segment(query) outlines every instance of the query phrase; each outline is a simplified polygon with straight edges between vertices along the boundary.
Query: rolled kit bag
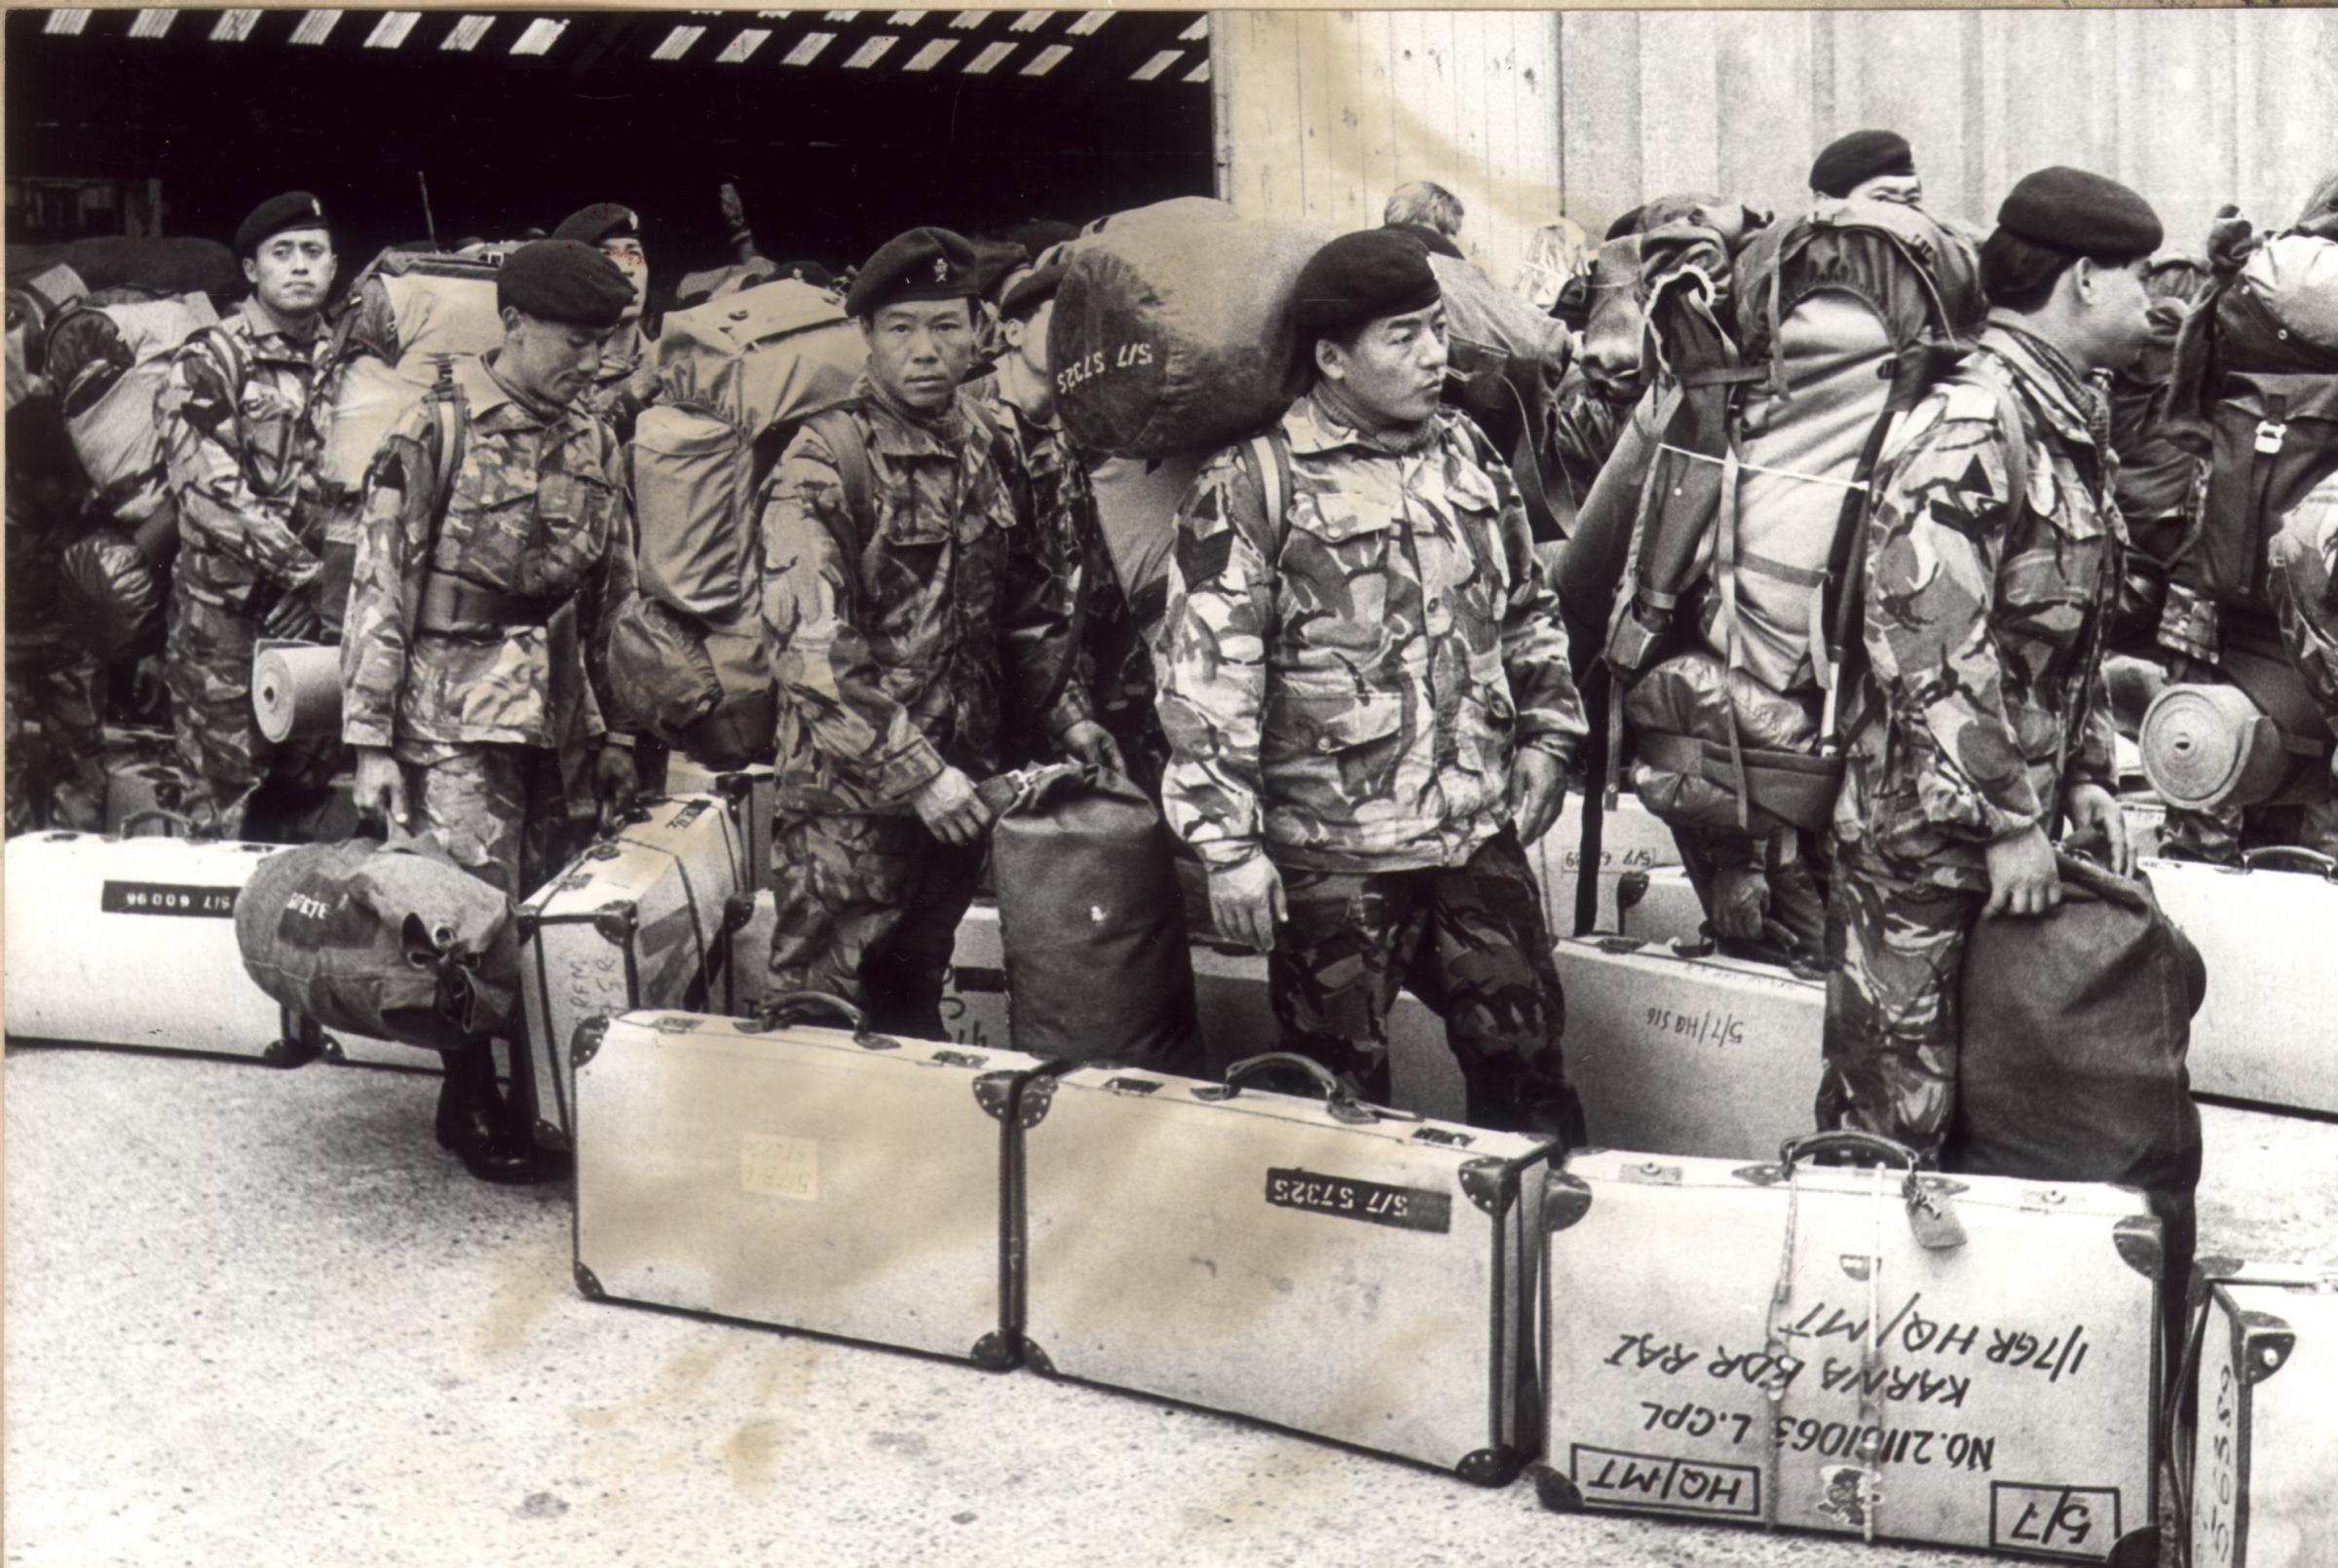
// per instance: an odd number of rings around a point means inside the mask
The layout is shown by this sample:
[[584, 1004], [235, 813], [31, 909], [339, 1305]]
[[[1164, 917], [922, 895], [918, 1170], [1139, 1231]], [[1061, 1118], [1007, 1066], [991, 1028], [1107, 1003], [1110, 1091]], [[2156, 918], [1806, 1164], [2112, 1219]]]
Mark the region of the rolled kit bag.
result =
[[1201, 1071], [1203, 1063], [1184, 913], [1168, 830], [1149, 798], [1132, 781], [1108, 769], [1067, 764], [1001, 775], [981, 786], [983, 801], [998, 813], [990, 840], [1008, 991], [1011, 1047], [1022, 1053], [1184, 1073]]
[[331, 1032], [353, 1033], [443, 1050], [510, 1026], [518, 999], [518, 937], [509, 903], [502, 892], [467, 872], [434, 841], [400, 835], [388, 842], [365, 839], [286, 848], [260, 863], [236, 905], [237, 938], [247, 974], [272, 999]]
[[2137, 739], [2144, 772], [2153, 790], [2171, 807], [2194, 810], [2291, 803], [2312, 798], [2320, 790], [2328, 747], [2283, 727], [2238, 686], [2175, 685], [2165, 690], [2146, 710]]
[[272, 743], [338, 733], [343, 709], [338, 649], [305, 642], [262, 641], [255, 652], [250, 685], [255, 718], [264, 736]]

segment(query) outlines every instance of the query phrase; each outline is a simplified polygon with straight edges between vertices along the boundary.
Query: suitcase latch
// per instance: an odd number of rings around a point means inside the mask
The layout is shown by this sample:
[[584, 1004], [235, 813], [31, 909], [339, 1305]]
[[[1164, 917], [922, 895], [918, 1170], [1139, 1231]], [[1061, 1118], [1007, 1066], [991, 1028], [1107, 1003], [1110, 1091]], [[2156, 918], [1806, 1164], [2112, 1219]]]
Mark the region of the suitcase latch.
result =
[[1639, 1184], [1678, 1186], [1682, 1178], [1682, 1167], [1650, 1160], [1627, 1165], [1618, 1170], [1618, 1178], [1622, 1181]]
[[934, 1052], [928, 1060], [933, 1064], [954, 1066], [970, 1069], [979, 1069], [987, 1064], [987, 1058], [971, 1054], [949, 1050]]
[[1470, 1135], [1434, 1127], [1423, 1126], [1413, 1135], [1414, 1140], [1445, 1147], [1467, 1147], [1474, 1141]]
[[1157, 1081], [1127, 1077], [1114, 1077], [1108, 1080], [1103, 1087], [1111, 1093], [1141, 1097], [1153, 1094], [1163, 1086]]

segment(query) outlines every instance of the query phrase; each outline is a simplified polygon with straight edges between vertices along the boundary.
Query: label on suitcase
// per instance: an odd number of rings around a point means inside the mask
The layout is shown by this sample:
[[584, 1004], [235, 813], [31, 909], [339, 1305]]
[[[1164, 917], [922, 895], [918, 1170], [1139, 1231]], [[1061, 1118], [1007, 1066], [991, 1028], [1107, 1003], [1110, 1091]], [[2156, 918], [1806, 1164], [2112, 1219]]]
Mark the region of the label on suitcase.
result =
[[1757, 1160], [1812, 1128], [1823, 1059], [1824, 983], [1784, 968], [1717, 955], [1687, 956], [1666, 945], [1616, 939], [1569, 939], [1554, 949], [1568, 1016], [1564, 1042], [1566, 1072], [1584, 1106], [1587, 1126], [1598, 1144], [1656, 1152]]
[[[2187, 862], [2153, 860], [2144, 865], [2162, 908], [2199, 950], [2206, 968], [2206, 994], [2191, 1025], [2188, 1064], [2193, 1092], [2268, 1105], [2338, 1114], [2338, 1053], [2330, 1049], [2332, 1019], [2338, 1016], [2338, 969], [2330, 964], [2331, 933], [2338, 930], [2338, 882], [2320, 869], [2329, 863], [2302, 851], [2258, 851], [2249, 854], [2257, 869], [2232, 870]], [[2315, 871], [2272, 869], [2292, 855]]]
[[272, 845], [166, 838], [110, 839], [72, 831], [19, 835], [5, 843], [5, 877], [15, 915], [6, 921], [6, 1030], [14, 1038], [243, 1057], [287, 1065], [307, 1061], [317, 1043], [248, 978], [242, 960], [233, 917], [238, 896]]
[[[1569, 1159], [1545, 1197], [1546, 1463], [1537, 1483], [1546, 1507], [1647, 1512], [2124, 1565], [2157, 1564], [2155, 1454], [2161, 1232], [2140, 1195], [2120, 1187], [1911, 1175], [1910, 1167], [1853, 1169], [1586, 1151]], [[1805, 1151], [1859, 1139], [1833, 1135], [1805, 1140]]]
[[2302, 1568], [2324, 1559], [2338, 1534], [2338, 1497], [2329, 1484], [2338, 1454], [2329, 1415], [2338, 1388], [2338, 1271], [2214, 1261], [2202, 1264], [2203, 1284], [2196, 1288], [2192, 1342], [2198, 1373], [2191, 1442], [2179, 1445], [2178, 1459], [2188, 1464], [2189, 1561], [2196, 1568]]
[[1010, 1180], [1020, 1079], [1044, 1065], [1037, 1059], [805, 1023], [768, 1029], [754, 1022], [645, 1011], [584, 1027], [576, 1044], [576, 1270], [586, 1296], [669, 1307], [1007, 1365], [1013, 1358], [1002, 1193]]
[[748, 875], [744, 890], [769, 889], [773, 884], [772, 842], [776, 810], [776, 767], [761, 763], [731, 771], [706, 768], [678, 751], [667, 761], [666, 791], [669, 795], [711, 795], [726, 801], [740, 828]]
[[718, 797], [660, 797], [644, 802], [639, 820], [587, 850], [521, 906], [521, 976], [538, 1138], [548, 1145], [567, 1145], [572, 1132], [573, 1084], [567, 1047], [580, 1024], [640, 1008], [734, 1011], [732, 937], [751, 913], [744, 891], [745, 848], [737, 821]]
[[1364, 1107], [1100, 1065], [1067, 1073], [1024, 1117], [1025, 1357], [1037, 1369], [1256, 1419], [1501, 1484], [1531, 1452], [1536, 1407], [1526, 1306], [1548, 1144]]

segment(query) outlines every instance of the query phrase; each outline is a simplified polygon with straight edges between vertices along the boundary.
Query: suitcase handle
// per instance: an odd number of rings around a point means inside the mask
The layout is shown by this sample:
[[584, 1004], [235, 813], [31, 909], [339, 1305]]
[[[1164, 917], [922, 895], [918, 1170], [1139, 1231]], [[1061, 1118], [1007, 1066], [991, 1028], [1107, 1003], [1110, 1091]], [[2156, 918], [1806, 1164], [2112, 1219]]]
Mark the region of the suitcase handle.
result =
[[862, 1010], [846, 999], [827, 992], [805, 990], [784, 993], [768, 999], [762, 1010], [762, 1022], [768, 1027], [802, 1021], [806, 1016], [824, 1013], [841, 1022], [855, 1033], [866, 1032], [867, 1018]]
[[192, 819], [183, 813], [160, 808], [145, 808], [130, 814], [122, 819], [116, 831], [116, 837], [130, 838], [138, 826], [150, 821], [159, 821], [172, 826], [178, 831], [171, 836], [193, 840], [203, 837]]
[[1380, 1114], [1361, 1101], [1349, 1087], [1319, 1063], [1299, 1054], [1278, 1052], [1263, 1054], [1235, 1063], [1226, 1072], [1223, 1085], [1208, 1086], [1194, 1091], [1194, 1098], [1214, 1101], [1229, 1101], [1239, 1094], [1242, 1080], [1274, 1068], [1292, 1068], [1302, 1072], [1324, 1090], [1327, 1110], [1338, 1120], [1355, 1125], [1379, 1121]]
[[2272, 845], [2244, 850], [2242, 857], [2244, 869], [2251, 871], [2258, 869], [2261, 864], [2294, 863], [2298, 869], [2312, 872], [2329, 880], [2338, 881], [2338, 858], [2294, 845]]
[[1838, 1129], [1820, 1132], [1788, 1139], [1780, 1146], [1779, 1165], [1789, 1167], [1819, 1154], [1833, 1152], [1857, 1152], [1876, 1155], [1891, 1163], [1904, 1166], [1912, 1176], [1919, 1169], [1919, 1159], [1914, 1151], [1892, 1139], [1857, 1130]]

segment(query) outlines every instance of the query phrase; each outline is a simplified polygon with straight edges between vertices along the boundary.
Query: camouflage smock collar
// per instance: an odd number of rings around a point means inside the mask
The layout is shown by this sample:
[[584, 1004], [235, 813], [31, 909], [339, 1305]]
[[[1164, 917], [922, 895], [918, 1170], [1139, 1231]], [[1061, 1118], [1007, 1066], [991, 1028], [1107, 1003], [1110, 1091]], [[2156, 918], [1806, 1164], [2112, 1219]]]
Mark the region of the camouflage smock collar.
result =
[[1383, 455], [1405, 455], [1427, 449], [1441, 435], [1443, 409], [1414, 431], [1382, 433], [1364, 430], [1348, 417], [1335, 394], [1328, 394], [1320, 383], [1290, 407], [1282, 422], [1293, 455], [1315, 456], [1352, 447]]
[[500, 348], [476, 357], [456, 362], [455, 376], [468, 403], [471, 420], [486, 421], [505, 408], [512, 411], [503, 423], [532, 425], [550, 429], [576, 413], [575, 405], [563, 408], [548, 408], [523, 396], [496, 373], [493, 362], [500, 356]]
[[298, 360], [318, 358], [320, 347], [330, 343], [331, 334], [324, 328], [321, 317], [318, 317], [316, 329], [305, 336], [296, 336], [283, 330], [254, 294], [245, 298], [237, 307], [236, 315], [254, 346], [271, 356]]
[[872, 447], [892, 455], [955, 456], [966, 436], [967, 417], [960, 405], [973, 393], [962, 386], [954, 392], [950, 402], [929, 413], [907, 408], [864, 371], [855, 381], [851, 395], [870, 417]]
[[1977, 347], [2003, 364], [2014, 384], [2028, 394], [2031, 404], [2047, 425], [2065, 440], [2092, 446], [2095, 444], [2093, 405], [2099, 395], [2067, 357], [2042, 339], [1993, 312]]

